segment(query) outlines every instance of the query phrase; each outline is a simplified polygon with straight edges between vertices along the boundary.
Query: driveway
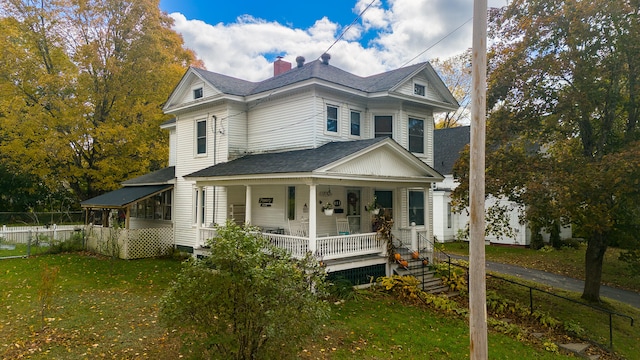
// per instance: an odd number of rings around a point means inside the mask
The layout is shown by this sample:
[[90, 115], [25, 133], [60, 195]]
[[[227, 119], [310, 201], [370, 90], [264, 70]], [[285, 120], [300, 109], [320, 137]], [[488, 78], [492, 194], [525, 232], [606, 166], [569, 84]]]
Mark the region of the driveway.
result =
[[[486, 261], [486, 271], [510, 275], [552, 287], [575, 292], [582, 292], [584, 287], [584, 281], [564, 276], [533, 269], [530, 269], [514, 265]], [[611, 287], [609, 286], [601, 285], [600, 292], [601, 297], [610, 298], [630, 305], [640, 309], [640, 293]], [[454, 258], [468, 260], [467, 256], [451, 255]]]

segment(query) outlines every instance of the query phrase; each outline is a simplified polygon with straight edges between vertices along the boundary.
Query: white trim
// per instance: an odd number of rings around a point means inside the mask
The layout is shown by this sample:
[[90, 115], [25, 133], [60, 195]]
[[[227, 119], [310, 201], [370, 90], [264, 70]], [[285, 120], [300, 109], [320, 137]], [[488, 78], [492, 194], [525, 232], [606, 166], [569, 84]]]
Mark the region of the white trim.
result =
[[[427, 96], [428, 86], [428, 84], [423, 81], [417, 80], [414, 79], [412, 88], [413, 88], [412, 94], [415, 96], [421, 97], [423, 98]], [[417, 94], [416, 91], [416, 86], [421, 86], [422, 88], [422, 94]]]
[[[202, 118], [194, 118], [194, 132], [193, 153], [195, 158], [207, 157], [208, 153], [208, 136], [207, 132], [208, 124], [208, 117]], [[198, 132], [198, 126], [200, 122], [204, 122], [204, 131], [205, 151], [202, 153], [198, 153], [198, 139], [199, 141]]]
[[[348, 137], [350, 138], [357, 139], [361, 139], [363, 135], [364, 113], [365, 113], [363, 109], [349, 107], [348, 110]], [[352, 113], [357, 113], [360, 115], [359, 122], [360, 120], [359, 127], [359, 135], [354, 135], [351, 133], [352, 123]]]
[[[341, 117], [340, 115], [341, 107], [330, 102], [324, 102], [323, 121], [323, 134], [331, 136], [340, 136], [341, 120], [340, 122]], [[327, 123], [329, 119], [328, 114], [328, 110], [329, 106], [336, 109], [336, 131], [334, 132], [327, 129], [328, 128]]]

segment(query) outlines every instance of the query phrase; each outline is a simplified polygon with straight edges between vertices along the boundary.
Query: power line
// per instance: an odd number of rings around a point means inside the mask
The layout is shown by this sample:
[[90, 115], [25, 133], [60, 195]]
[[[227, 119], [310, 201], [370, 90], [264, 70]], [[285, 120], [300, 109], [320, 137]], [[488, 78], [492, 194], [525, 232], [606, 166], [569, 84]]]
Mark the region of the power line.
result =
[[327, 49], [324, 53], [328, 53], [331, 48], [339, 41], [342, 39], [342, 38], [346, 33], [362, 16], [377, 0], [372, 0], [358, 15], [342, 32], [336, 39]]
[[473, 16], [466, 21], [450, 32], [430, 46], [414, 57], [400, 66], [400, 68], [401, 68], [407, 65], [413, 61], [438, 44], [457, 31], [472, 20]]

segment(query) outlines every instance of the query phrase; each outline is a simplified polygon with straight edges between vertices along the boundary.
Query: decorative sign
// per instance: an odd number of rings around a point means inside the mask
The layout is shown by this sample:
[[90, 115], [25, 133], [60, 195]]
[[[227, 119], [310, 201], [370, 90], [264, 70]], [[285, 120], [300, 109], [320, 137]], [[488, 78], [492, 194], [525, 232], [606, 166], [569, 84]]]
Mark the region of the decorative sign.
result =
[[259, 198], [259, 201], [260, 207], [271, 207], [273, 203], [273, 198]]

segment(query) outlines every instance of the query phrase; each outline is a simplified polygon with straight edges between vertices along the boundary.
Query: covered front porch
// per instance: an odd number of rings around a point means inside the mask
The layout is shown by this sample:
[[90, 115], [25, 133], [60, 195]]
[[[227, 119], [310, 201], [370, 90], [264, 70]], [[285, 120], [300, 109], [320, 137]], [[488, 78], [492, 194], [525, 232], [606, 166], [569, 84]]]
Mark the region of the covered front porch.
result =
[[[387, 244], [376, 233], [381, 219], [393, 221], [393, 228], [396, 233], [408, 232], [414, 222], [413, 230], [427, 238], [431, 238], [431, 182], [441, 181], [442, 176], [391, 139], [385, 138], [327, 144], [321, 148], [277, 153], [250, 155], [204, 169], [186, 176], [186, 180], [195, 182], [195, 199], [205, 199], [204, 194], [214, 194], [214, 206], [207, 206], [204, 201], [196, 204], [197, 214], [196, 248], [205, 246], [207, 240], [215, 236], [214, 223], [221, 224], [228, 219], [256, 226], [274, 244], [290, 251], [293, 256], [301, 257], [310, 252], [323, 262], [344, 259], [378, 259], [386, 262]], [[214, 218], [212, 224], [204, 220]]]

